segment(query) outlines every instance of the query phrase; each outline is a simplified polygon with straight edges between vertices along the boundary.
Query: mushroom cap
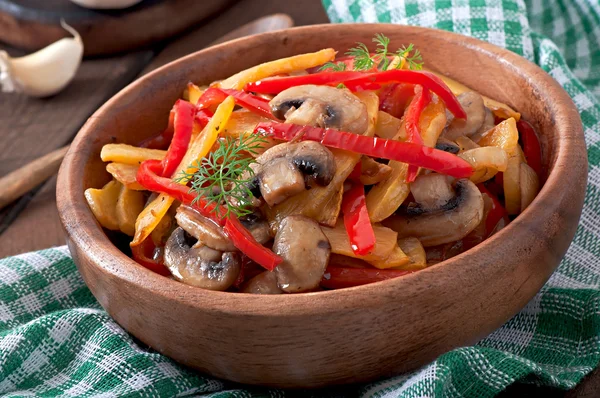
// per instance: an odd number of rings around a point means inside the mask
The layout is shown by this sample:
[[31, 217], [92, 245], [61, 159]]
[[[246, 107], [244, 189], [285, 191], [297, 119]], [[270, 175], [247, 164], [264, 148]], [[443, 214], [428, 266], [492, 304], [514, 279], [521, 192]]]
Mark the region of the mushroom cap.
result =
[[368, 127], [368, 117], [366, 105], [348, 90], [328, 86], [302, 85], [284, 90], [270, 101], [271, 112], [279, 119], [285, 119], [289, 123], [325, 128], [331, 128], [362, 135]]
[[303, 216], [288, 216], [281, 221], [274, 240], [273, 251], [283, 258], [283, 262], [275, 268], [279, 288], [289, 293], [308, 291], [318, 287], [329, 260], [331, 248], [327, 238], [316, 221]]
[[484, 205], [481, 193], [474, 183], [467, 179], [459, 179], [454, 186], [455, 196], [438, 208], [427, 209], [417, 204], [412, 204], [405, 208], [401, 208], [393, 215], [382, 223], [398, 233], [398, 238], [409, 237], [417, 237], [425, 247], [434, 246], [459, 240], [466, 236], [482, 222]]
[[173, 232], [165, 244], [164, 259], [165, 265], [176, 279], [184, 283], [209, 290], [223, 291], [229, 288], [236, 280], [241, 269], [241, 259], [239, 254], [234, 252], [222, 252], [211, 249], [204, 245], [199, 240], [196, 244], [192, 244], [190, 236], [179, 226]]
[[448, 139], [453, 140], [461, 136], [471, 136], [479, 130], [483, 124], [486, 118], [486, 110], [483, 99], [480, 95], [471, 91], [460, 93], [457, 97], [467, 115], [467, 119], [453, 119], [443, 136]]
[[[255, 178], [249, 183], [253, 186], [257, 186], [260, 193], [269, 206], [273, 206], [305, 190], [307, 185], [314, 183], [324, 186], [329, 184], [335, 175], [336, 167], [334, 157], [330, 150], [318, 142], [310, 141], [305, 141], [294, 143], [283, 143], [272, 147], [256, 158], [257, 162], [254, 167]], [[252, 190], [256, 197], [256, 189]]]
[[197, 211], [189, 206], [181, 204], [178, 208], [175, 217], [179, 226], [183, 228], [186, 232], [210, 248], [215, 250], [224, 251], [237, 251], [237, 248], [225, 234], [221, 227], [209, 219], [203, 216]]

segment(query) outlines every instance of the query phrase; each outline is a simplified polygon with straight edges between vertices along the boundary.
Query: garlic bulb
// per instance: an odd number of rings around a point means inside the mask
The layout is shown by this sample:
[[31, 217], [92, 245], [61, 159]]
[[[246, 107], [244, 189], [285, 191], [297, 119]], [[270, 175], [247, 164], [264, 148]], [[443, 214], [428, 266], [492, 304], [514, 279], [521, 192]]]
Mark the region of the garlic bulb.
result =
[[74, 3], [82, 7], [94, 9], [121, 9], [130, 7], [142, 1], [143, 0], [70, 0]]
[[17, 58], [12, 58], [4, 51], [0, 51], [0, 85], [3, 92], [21, 92], [34, 97], [45, 97], [53, 95], [65, 88], [73, 78], [81, 62], [83, 54], [83, 44], [78, 32], [61, 20], [61, 26], [75, 37], [71, 38], [63, 38], [36, 52], [29, 55]]

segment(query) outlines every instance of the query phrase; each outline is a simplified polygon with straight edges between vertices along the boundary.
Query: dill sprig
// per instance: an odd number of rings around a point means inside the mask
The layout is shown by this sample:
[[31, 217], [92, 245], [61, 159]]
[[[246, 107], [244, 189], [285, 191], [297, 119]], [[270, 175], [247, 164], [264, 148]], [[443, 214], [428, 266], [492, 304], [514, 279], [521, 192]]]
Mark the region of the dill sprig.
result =
[[320, 67], [318, 71], [324, 71], [330, 69], [335, 72], [345, 71], [346, 69], [346, 64], [343, 62], [333, 63], [335, 62], [327, 62], [327, 63]]
[[190, 192], [195, 192], [197, 196], [192, 203], [202, 198], [209, 203], [215, 203], [225, 208], [225, 216], [232, 214], [238, 217], [242, 217], [252, 213], [250, 206], [253, 196], [250, 190], [250, 183], [255, 175], [251, 165], [256, 162], [254, 158], [248, 155], [256, 155], [258, 151], [267, 140], [261, 135], [255, 134], [241, 134], [238, 140], [229, 137], [220, 141], [218, 148], [207, 156], [195, 162], [190, 167], [197, 170], [192, 173], [182, 172], [175, 180], [179, 182], [191, 182]]
[[[405, 59], [405, 61], [409, 63], [409, 68], [413, 70], [421, 70], [423, 66], [422, 56], [419, 50], [414, 48], [414, 44], [410, 43], [408, 47], [402, 46], [395, 54]], [[411, 57], [411, 52], [413, 53]]]
[[[378, 33], [372, 40], [376, 45], [375, 53], [372, 56], [367, 46], [363, 43], [357, 43], [356, 47], [350, 49], [346, 54], [347, 55], [354, 57], [354, 70], [365, 71], [371, 70], [376, 65], [378, 70], [385, 70], [389, 67], [390, 63], [389, 57], [398, 56], [404, 59], [408, 64], [410, 69], [415, 70], [422, 70], [422, 57], [419, 51], [414, 48], [414, 44], [409, 44], [409, 46], [398, 49], [396, 53], [391, 53], [389, 50], [390, 39], [382, 34]], [[398, 70], [403, 63], [399, 63], [396, 68]]]

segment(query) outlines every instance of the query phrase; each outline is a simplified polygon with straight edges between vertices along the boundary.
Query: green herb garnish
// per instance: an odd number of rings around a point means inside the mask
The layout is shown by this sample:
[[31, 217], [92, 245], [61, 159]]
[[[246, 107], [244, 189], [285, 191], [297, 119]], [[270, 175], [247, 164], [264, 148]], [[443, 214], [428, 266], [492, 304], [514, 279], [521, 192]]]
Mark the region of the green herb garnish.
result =
[[[372, 41], [377, 44], [374, 56], [371, 54], [367, 46], [363, 43], [357, 43], [357, 47], [352, 48], [345, 54], [354, 57], [354, 69], [360, 71], [367, 71], [376, 66], [378, 70], [387, 70], [391, 62], [389, 57], [398, 56], [405, 59], [408, 64], [410, 69], [415, 70], [422, 70], [422, 57], [419, 51], [414, 48], [414, 44], [409, 44], [409, 46], [398, 49], [396, 53], [389, 52], [390, 39], [382, 34], [376, 34]], [[396, 66], [396, 69], [400, 69], [401, 63]]]
[[335, 72], [345, 71], [346, 69], [346, 64], [343, 62], [336, 63], [332, 62], [327, 62], [327, 63], [320, 67], [318, 71], [324, 71], [330, 69]]
[[254, 158], [248, 155], [257, 155], [258, 151], [267, 140], [262, 135], [254, 134], [241, 134], [238, 140], [229, 137], [219, 142], [219, 146], [214, 152], [189, 166], [197, 170], [193, 173], [187, 173], [183, 171], [175, 180], [179, 182], [191, 182], [190, 190], [198, 194], [193, 203], [202, 198], [209, 203], [215, 203], [224, 207], [226, 211], [225, 216], [232, 214], [238, 217], [242, 217], [252, 213], [250, 206], [253, 196], [249, 186], [255, 175], [251, 165], [256, 162]]

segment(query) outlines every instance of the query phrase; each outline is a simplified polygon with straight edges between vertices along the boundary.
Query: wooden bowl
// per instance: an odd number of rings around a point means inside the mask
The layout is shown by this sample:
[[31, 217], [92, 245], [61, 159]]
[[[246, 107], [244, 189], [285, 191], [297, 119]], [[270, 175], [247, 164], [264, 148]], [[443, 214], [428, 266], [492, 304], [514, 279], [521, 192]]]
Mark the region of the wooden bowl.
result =
[[[574, 236], [583, 203], [587, 174], [587, 157], [579, 114], [570, 98], [552, 78], [535, 65], [510, 52], [480, 41], [446, 32], [424, 28], [375, 24], [305, 26], [239, 39], [198, 52], [167, 65], [126, 87], [93, 115], [81, 129], [63, 163], [58, 180], [58, 207], [71, 252], [87, 285], [108, 313], [125, 329], [156, 350], [199, 371], [236, 382], [282, 387], [318, 387], [330, 384], [367, 381], [411, 370], [458, 346], [474, 344], [511, 318], [535, 295], [556, 268]], [[394, 47], [413, 42], [422, 52], [426, 65], [472, 87], [483, 94], [514, 106], [541, 134], [544, 163], [549, 175], [540, 193], [529, 208], [504, 230], [470, 251], [406, 277], [343, 290], [289, 295], [264, 296], [207, 291], [186, 285], [152, 273], [123, 254], [109, 240], [84, 201], [84, 189], [102, 186], [109, 178], [99, 156], [102, 145], [111, 142], [135, 143], [165, 128], [168, 112], [188, 81], [207, 84], [259, 63], [331, 46], [342, 52], [359, 42], [370, 43], [374, 33], [380, 32], [391, 38]]]

